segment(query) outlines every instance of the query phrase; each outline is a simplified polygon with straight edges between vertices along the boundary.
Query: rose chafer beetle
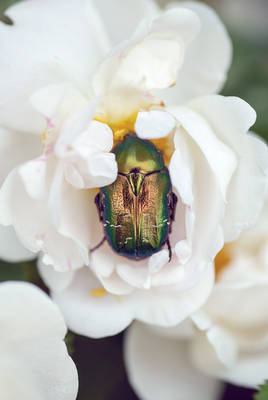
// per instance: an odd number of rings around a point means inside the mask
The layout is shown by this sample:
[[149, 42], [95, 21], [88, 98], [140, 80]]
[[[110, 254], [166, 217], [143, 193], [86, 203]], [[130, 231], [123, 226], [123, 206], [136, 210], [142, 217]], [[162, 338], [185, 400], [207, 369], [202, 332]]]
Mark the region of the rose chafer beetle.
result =
[[116, 180], [111, 184], [101, 188], [95, 199], [100, 220], [103, 224], [105, 236], [101, 243], [92, 250], [96, 249], [106, 240], [115, 252], [122, 256], [136, 260], [145, 259], [161, 249], [167, 243], [171, 260], [171, 250], [169, 242], [169, 235], [171, 231], [171, 225], [174, 220], [177, 197], [172, 191], [171, 181], [168, 170], [164, 163], [162, 154], [151, 141], [138, 138], [135, 133], [129, 133], [113, 150], [118, 166], [118, 175]]

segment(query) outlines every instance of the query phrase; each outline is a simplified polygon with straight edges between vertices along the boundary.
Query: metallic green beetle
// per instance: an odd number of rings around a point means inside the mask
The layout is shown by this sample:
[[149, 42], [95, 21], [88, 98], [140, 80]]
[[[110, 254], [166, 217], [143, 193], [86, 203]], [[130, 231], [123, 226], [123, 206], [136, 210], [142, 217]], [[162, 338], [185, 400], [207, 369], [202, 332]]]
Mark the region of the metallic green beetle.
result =
[[161, 249], [166, 242], [171, 260], [171, 251], [169, 241], [169, 234], [171, 230], [171, 224], [174, 219], [177, 197], [172, 191], [171, 182], [168, 170], [165, 166], [162, 154], [150, 141], [138, 138], [134, 133], [130, 133], [113, 149], [118, 166], [118, 175], [116, 181], [109, 185], [101, 188], [95, 199], [99, 214], [100, 221], [103, 223], [105, 236], [101, 243], [95, 249], [107, 240], [112, 249], [120, 255], [137, 260], [143, 259], [150, 256]]

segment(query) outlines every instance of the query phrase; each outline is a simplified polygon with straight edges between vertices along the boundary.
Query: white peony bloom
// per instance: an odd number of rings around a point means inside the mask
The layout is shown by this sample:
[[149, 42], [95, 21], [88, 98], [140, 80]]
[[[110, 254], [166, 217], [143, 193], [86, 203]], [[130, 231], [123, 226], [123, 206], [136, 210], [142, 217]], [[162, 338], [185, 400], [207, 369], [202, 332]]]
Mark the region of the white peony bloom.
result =
[[[68, 325], [75, 332], [94, 337], [110, 335], [121, 331], [134, 319], [162, 326], [176, 325], [200, 307], [208, 297], [214, 282], [213, 259], [226, 240], [235, 240], [240, 232], [255, 223], [266, 190], [267, 148], [259, 139], [246, 132], [255, 123], [255, 111], [239, 98], [227, 98], [211, 94], [222, 86], [231, 56], [230, 41], [222, 24], [212, 10], [202, 4], [186, 2], [161, 14], [151, 2], [140, 0], [138, 10], [147, 18], [139, 24], [142, 14], [124, 9], [132, 18], [130, 25], [136, 30], [131, 39], [118, 44], [92, 75], [92, 70], [101, 54], [109, 45], [101, 47], [111, 37], [112, 44], [119, 43], [108, 23], [108, 34], [93, 41], [86, 13], [96, 3], [87, 1], [67, 2], [59, 1], [42, 3], [43, 11], [53, 28], [44, 39], [42, 24], [29, 23], [28, 19], [40, 14], [39, 1], [26, 2], [10, 9], [9, 16], [20, 23], [14, 25], [14, 49], [24, 33], [32, 37], [27, 49], [36, 49], [37, 54], [26, 60], [27, 78], [18, 75], [22, 97], [27, 96], [26, 107], [17, 119], [11, 118], [10, 103], [6, 102], [0, 121], [6, 128], [41, 133], [43, 117], [42, 154], [18, 166], [10, 172], [2, 187], [0, 195], [0, 220], [3, 225], [12, 226], [25, 247], [35, 253], [41, 252], [39, 263], [40, 272], [64, 314]], [[100, 221], [94, 200], [100, 187], [110, 184], [117, 179], [118, 166], [112, 148], [133, 130], [139, 139], [150, 139], [161, 152], [169, 172], [178, 201], [175, 217], [169, 237], [172, 253], [170, 263], [168, 249], [164, 247], [150, 257], [139, 262], [120, 256], [106, 242], [94, 251], [89, 252], [103, 240], [106, 221]], [[109, 9], [102, 8], [100, 2], [98, 10], [105, 23]], [[20, 99], [10, 84], [10, 75], [6, 82], [8, 93]], [[40, 80], [33, 79], [28, 87], [29, 73], [37, 70]], [[41, 43], [52, 40], [51, 45], [43, 55]], [[54, 22], [58, 12], [63, 21], [66, 12], [66, 25]], [[66, 26], [70, 28], [66, 42], [68, 46], [62, 44]], [[9, 62], [16, 56], [7, 46]], [[177, 106], [171, 105], [174, 92]], [[3, 26], [8, 41], [10, 32]], [[171, 224], [171, 218], [160, 223]], [[102, 18], [97, 25], [100, 33]], [[114, 1], [115, 6], [120, 6], [121, 1]], [[159, 15], [151, 19], [152, 11]], [[29, 128], [30, 121], [38, 123]], [[118, 25], [118, 14], [113, 22]], [[128, 29], [123, 25], [124, 35]]]
[[[242, 234], [238, 240], [233, 243], [225, 245], [224, 249], [217, 256], [215, 261], [217, 280], [211, 295], [203, 308], [183, 323], [172, 329], [150, 329], [139, 323], [135, 323], [130, 327], [126, 337], [125, 346], [125, 359], [130, 381], [141, 399], [152, 400], [162, 399], [164, 392], [167, 400], [176, 398], [189, 400], [199, 398], [209, 400], [219, 399], [221, 387], [220, 381], [215, 378], [250, 388], [255, 388], [268, 379], [268, 314], [267, 307], [268, 285], [268, 229], [267, 225], [268, 207], [268, 202], [258, 224], [254, 229]], [[188, 368], [185, 375], [185, 364]]]
[[0, 399], [11, 400], [19, 399], [24, 400], [75, 400], [78, 389], [78, 378], [76, 368], [72, 360], [69, 356], [63, 339], [66, 333], [66, 328], [63, 318], [55, 304], [39, 289], [31, 284], [19, 282], [6, 282], [0, 284], [0, 322], [1, 326], [0, 339], [1, 356], [0, 365]]

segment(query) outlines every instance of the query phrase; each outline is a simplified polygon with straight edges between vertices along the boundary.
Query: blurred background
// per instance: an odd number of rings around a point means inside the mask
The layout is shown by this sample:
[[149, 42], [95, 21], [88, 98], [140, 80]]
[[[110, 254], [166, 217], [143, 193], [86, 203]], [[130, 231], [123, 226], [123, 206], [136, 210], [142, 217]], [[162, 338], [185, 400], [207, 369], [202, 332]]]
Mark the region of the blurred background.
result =
[[[233, 61], [226, 86], [224, 87], [223, 94], [241, 97], [254, 107], [258, 117], [253, 130], [268, 141], [268, 0], [208, 0], [204, 1], [215, 9], [225, 23], [232, 38], [234, 50], [233, 55]], [[70, 351], [78, 369], [80, 385], [78, 400], [138, 400], [128, 384], [124, 367], [122, 354], [123, 334], [109, 338], [97, 340], [87, 338], [69, 333], [66, 340]], [[0, 281], [11, 280], [27, 280], [33, 282], [46, 290], [37, 273], [34, 262], [19, 264], [9, 264], [0, 261]], [[248, 390], [230, 385], [226, 385], [222, 400], [248, 400], [253, 398], [253, 391]], [[11, 22], [4, 16], [4, 10], [10, 5], [16, 2], [16, 0], [0, 0], [0, 19], [7, 23]], [[166, 0], [157, 0], [163, 7], [172, 1]]]

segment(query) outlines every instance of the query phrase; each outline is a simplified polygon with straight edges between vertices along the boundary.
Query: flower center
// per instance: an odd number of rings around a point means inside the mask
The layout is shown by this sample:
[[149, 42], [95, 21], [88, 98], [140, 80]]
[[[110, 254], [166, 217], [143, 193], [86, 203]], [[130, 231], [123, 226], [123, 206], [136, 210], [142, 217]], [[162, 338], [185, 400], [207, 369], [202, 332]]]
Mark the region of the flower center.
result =
[[[94, 119], [98, 121], [106, 124], [112, 129], [113, 133], [113, 141], [114, 139], [113, 148], [120, 142], [121, 142], [127, 134], [131, 132], [135, 132], [135, 124], [139, 110], [135, 110], [132, 114], [127, 115], [126, 118], [119, 120], [115, 120], [114, 118], [110, 119], [103, 115], [97, 115]], [[174, 147], [173, 134], [171, 134], [166, 137], [158, 139], [149, 139], [156, 147], [156, 148], [162, 152], [164, 161], [166, 166], [168, 167], [171, 157], [175, 149]]]
[[216, 281], [220, 279], [220, 276], [222, 272], [226, 267], [227, 269], [229, 265], [232, 260], [233, 254], [233, 245], [232, 243], [228, 243], [226, 244], [225, 244], [222, 250], [216, 255], [215, 260], [215, 277]]

